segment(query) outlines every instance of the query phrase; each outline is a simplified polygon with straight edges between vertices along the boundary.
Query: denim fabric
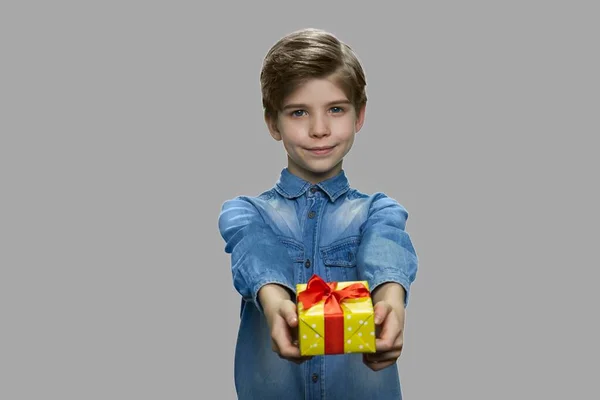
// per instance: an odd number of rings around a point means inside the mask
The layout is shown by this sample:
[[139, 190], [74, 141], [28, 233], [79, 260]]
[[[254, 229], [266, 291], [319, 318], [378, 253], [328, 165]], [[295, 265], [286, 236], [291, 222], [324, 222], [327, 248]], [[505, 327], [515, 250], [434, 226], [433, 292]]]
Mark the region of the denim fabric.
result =
[[407, 305], [411, 286], [416, 276], [418, 260], [409, 236], [404, 229], [409, 214], [397, 201], [380, 192], [368, 196], [351, 187], [344, 171], [334, 177], [314, 185], [292, 174], [285, 167], [273, 188], [257, 196], [239, 196], [224, 202], [218, 220], [220, 233], [225, 242], [225, 252], [231, 255], [231, 267], [234, 287], [242, 296], [241, 317], [235, 356], [235, 384], [239, 399], [265, 400], [272, 399], [360, 399], [397, 400], [402, 398], [397, 364], [375, 373], [364, 365], [361, 354], [353, 354], [318, 356], [300, 365], [282, 359], [272, 351], [270, 333], [256, 294], [262, 286], [271, 283], [281, 284], [295, 294], [296, 283], [306, 283], [313, 273], [328, 281], [367, 280], [371, 291], [386, 282], [397, 282], [405, 288]]

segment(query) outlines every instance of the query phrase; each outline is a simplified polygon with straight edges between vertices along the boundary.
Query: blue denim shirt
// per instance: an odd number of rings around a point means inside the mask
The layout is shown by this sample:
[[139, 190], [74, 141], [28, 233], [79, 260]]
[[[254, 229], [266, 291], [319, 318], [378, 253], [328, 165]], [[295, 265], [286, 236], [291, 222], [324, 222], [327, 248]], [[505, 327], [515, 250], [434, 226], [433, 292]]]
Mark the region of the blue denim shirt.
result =
[[408, 215], [406, 209], [393, 199], [380, 192], [368, 196], [351, 187], [343, 169], [338, 175], [314, 185], [292, 174], [285, 168], [275, 186], [256, 197], [241, 196], [228, 200], [223, 204], [219, 217], [219, 230], [225, 242], [225, 252], [230, 254], [234, 288], [242, 295], [241, 318], [235, 354], [235, 382], [238, 398], [242, 400], [358, 399], [397, 400], [402, 398], [397, 364], [376, 372], [363, 365], [361, 354], [316, 356], [301, 365], [282, 359], [272, 350], [270, 333], [257, 294], [262, 286], [271, 283], [283, 285], [294, 293], [296, 283], [306, 283], [313, 273], [328, 281], [367, 280], [371, 292], [384, 282], [397, 282], [405, 288], [407, 305], [411, 286], [417, 271], [417, 256], [405, 228]]

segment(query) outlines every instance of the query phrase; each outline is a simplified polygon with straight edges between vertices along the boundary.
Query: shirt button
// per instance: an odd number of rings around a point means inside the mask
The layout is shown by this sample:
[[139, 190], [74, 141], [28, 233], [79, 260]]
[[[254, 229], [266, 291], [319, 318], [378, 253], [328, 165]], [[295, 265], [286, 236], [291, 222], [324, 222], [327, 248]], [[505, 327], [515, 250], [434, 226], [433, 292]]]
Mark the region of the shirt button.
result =
[[305, 266], [306, 268], [310, 268], [311, 264], [310, 260], [307, 259], [305, 262]]
[[311, 187], [310, 189], [311, 193], [315, 193], [317, 191], [317, 187]]
[[316, 383], [318, 380], [318, 374], [314, 373], [312, 376], [312, 381]]
[[314, 211], [310, 211], [308, 215], [308, 218], [313, 219], [315, 217], [316, 213]]

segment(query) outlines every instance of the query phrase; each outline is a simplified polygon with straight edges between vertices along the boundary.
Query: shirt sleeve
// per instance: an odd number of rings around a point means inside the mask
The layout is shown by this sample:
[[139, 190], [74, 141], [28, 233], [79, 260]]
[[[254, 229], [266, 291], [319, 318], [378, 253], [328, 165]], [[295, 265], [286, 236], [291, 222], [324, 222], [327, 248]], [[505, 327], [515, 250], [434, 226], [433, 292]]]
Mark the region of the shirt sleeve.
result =
[[218, 220], [220, 234], [225, 241], [225, 252], [231, 255], [231, 266], [234, 287], [246, 301], [254, 303], [259, 310], [264, 312], [258, 300], [258, 292], [263, 285], [270, 284], [279, 284], [290, 290], [291, 294], [295, 293], [293, 274], [293, 263], [285, 247], [278, 238], [271, 227], [266, 223], [256, 207], [244, 197], [240, 196], [225, 202], [222, 207]]
[[371, 290], [386, 282], [395, 282], [403, 286], [405, 293], [404, 306], [408, 305], [410, 286], [415, 281], [418, 265], [418, 258], [408, 233], [405, 230], [408, 214], [405, 208], [396, 201], [382, 193], [377, 193], [372, 201], [367, 219], [361, 230], [361, 241], [357, 255], [357, 265], [363, 280], [367, 281]]

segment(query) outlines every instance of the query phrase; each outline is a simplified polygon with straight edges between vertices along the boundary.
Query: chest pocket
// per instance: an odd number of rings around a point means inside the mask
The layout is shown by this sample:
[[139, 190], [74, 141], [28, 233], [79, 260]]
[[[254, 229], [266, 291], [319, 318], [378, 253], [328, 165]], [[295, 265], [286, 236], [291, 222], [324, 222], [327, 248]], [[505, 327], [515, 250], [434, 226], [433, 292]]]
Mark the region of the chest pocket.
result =
[[358, 280], [358, 275], [356, 267], [356, 257], [360, 242], [360, 236], [353, 236], [338, 240], [326, 246], [320, 247], [320, 255], [326, 270], [327, 279], [331, 281], [349, 281]]
[[304, 248], [303, 244], [299, 242], [294, 239], [280, 236], [279, 239], [286, 249], [290, 258], [292, 262], [296, 263], [300, 263], [304, 262]]

